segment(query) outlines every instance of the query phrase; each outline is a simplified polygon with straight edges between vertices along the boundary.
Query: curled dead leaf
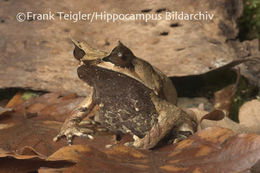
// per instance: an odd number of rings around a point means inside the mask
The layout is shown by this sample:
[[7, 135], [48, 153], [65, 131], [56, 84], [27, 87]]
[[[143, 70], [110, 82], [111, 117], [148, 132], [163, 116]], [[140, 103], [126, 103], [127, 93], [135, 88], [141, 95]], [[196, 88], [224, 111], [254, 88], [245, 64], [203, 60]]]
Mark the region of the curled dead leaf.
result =
[[71, 162], [70, 162], [63, 159], [61, 160], [50, 161], [46, 160], [46, 157], [42, 155], [36, 155], [38, 154], [34, 153], [31, 155], [24, 155], [20, 155], [14, 152], [7, 151], [2, 149], [0, 149], [0, 172], [20, 173], [29, 172], [33, 172], [37, 171], [40, 167], [46, 167], [59, 168], [71, 166], [75, 163]]
[[8, 108], [14, 107], [24, 102], [24, 100], [22, 98], [23, 93], [21, 92], [17, 92], [19, 93], [16, 93], [13, 97], [8, 103], [5, 107]]
[[[209, 116], [209, 117], [213, 115], [213, 118], [215, 115], [213, 114], [218, 113], [214, 111], [209, 113], [210, 112], [205, 111], [195, 108], [190, 108], [189, 111], [191, 111], [200, 121], [201, 119], [200, 128], [200, 129], [204, 129], [208, 127], [220, 127], [230, 129], [235, 133], [237, 134], [242, 133], [260, 133], [259, 128], [249, 127], [245, 126], [244, 124], [240, 124], [234, 121], [227, 117], [225, 117], [222, 119], [217, 119], [223, 117], [223, 115], [224, 113], [216, 114], [216, 119], [211, 120], [210, 118], [208, 119], [202, 117], [207, 116], [205, 117]], [[222, 116], [220, 115], [222, 114]]]
[[229, 114], [231, 111], [232, 104], [235, 96], [240, 79], [240, 70], [239, 68], [236, 70], [237, 74], [236, 82], [233, 84], [228, 86], [223, 89], [216, 92], [214, 94], [215, 106], [214, 104], [215, 109], [220, 110], [226, 115], [224, 116], [229, 116]]
[[[55, 160], [60, 158], [73, 160], [78, 163], [71, 167], [59, 169], [51, 169], [52, 171], [77, 172], [81, 173], [86, 171], [91, 173], [98, 172], [147, 172], [177, 172], [181, 171], [185, 173], [198, 171], [205, 172], [216, 172], [216, 167], [218, 167], [217, 172], [242, 172], [251, 168], [260, 158], [260, 136], [253, 134], [242, 134], [236, 135], [230, 130], [223, 128], [215, 127], [211, 127], [197, 133], [189, 138], [174, 145], [169, 145], [165, 147], [150, 151], [137, 149], [119, 145], [106, 150], [103, 152], [95, 148], [84, 145], [78, 145], [63, 147], [48, 158], [48, 160]], [[45, 171], [50, 170], [46, 168]]]
[[8, 114], [14, 111], [13, 110], [12, 108], [4, 108], [0, 106], [0, 117], [3, 117]]

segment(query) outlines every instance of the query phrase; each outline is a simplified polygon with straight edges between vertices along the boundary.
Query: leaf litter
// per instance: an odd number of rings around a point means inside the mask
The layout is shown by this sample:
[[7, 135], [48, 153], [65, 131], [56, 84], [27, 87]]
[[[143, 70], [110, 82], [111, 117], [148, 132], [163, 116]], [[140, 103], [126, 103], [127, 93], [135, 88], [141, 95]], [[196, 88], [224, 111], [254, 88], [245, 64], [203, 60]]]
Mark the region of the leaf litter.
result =
[[[254, 129], [257, 129], [259, 100], [255, 100], [245, 103], [241, 108], [239, 112], [239, 117], [240, 123], [236, 123], [229, 118], [224, 109], [214, 109], [209, 112], [196, 108], [189, 108], [188, 112], [195, 114], [200, 122], [201, 125], [199, 131], [194, 135], [176, 144], [167, 145], [162, 147], [151, 150], [141, 150], [124, 146], [121, 141], [117, 141], [115, 135], [108, 132], [100, 132], [96, 131], [94, 140], [90, 140], [82, 138], [75, 138], [75, 145], [67, 146], [65, 140], [56, 143], [51, 140], [57, 133], [63, 121], [78, 104], [83, 98], [74, 94], [62, 95], [59, 93], [49, 93], [38, 95], [27, 100], [22, 99], [23, 93], [18, 92], [9, 102], [4, 109], [14, 111], [7, 111], [7, 117], [1, 119], [1, 124], [7, 124], [8, 126], [0, 131], [1, 140], [0, 145], [3, 151], [17, 151], [15, 152], [8, 152], [1, 156], [3, 159], [12, 158], [14, 154], [17, 155], [19, 161], [12, 162], [12, 168], [20, 164], [20, 158], [27, 165], [31, 165], [32, 160], [42, 158], [30, 167], [18, 167], [21, 172], [27, 170], [39, 170], [39, 172], [53, 172], [57, 171], [66, 172], [96, 172], [100, 171], [113, 172], [121, 172], [126, 170], [130, 172], [190, 172], [194, 171], [201, 172], [239, 172], [251, 169], [259, 159], [260, 155], [260, 136], [256, 134], [260, 131]], [[233, 84], [231, 89], [223, 90], [228, 93], [233, 92], [237, 84]], [[2, 164], [1, 168], [12, 170], [9, 165]], [[49, 162], [60, 163], [58, 167], [54, 167]], [[226, 94], [231, 96], [225, 99], [234, 99], [233, 94]], [[111, 148], [105, 147], [110, 144], [113, 144]], [[220, 104], [226, 100], [219, 99]], [[24, 155], [30, 159], [23, 159]], [[249, 124], [254, 120], [255, 124]], [[94, 125], [94, 130], [98, 125]], [[214, 169], [218, 166], [218, 170]]]

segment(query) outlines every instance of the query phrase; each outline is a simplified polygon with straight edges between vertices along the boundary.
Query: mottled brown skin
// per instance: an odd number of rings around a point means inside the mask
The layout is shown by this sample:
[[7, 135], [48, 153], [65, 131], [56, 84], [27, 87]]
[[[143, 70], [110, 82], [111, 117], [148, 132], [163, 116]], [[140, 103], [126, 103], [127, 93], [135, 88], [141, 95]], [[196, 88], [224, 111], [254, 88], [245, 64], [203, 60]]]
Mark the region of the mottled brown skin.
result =
[[[139, 79], [139, 82], [143, 83], [145, 86], [153, 90], [153, 91], [157, 96], [170, 102], [176, 105], [177, 103], [177, 93], [175, 88], [170, 79], [158, 69], [154, 67], [146, 61], [135, 56], [132, 51], [120, 42], [119, 41], [118, 46], [117, 46], [112, 50], [110, 54], [103, 58], [102, 59], [103, 61], [108, 62], [112, 64], [116, 67], [118, 67], [121, 69], [116, 72], [119, 72], [127, 75], [133, 78]], [[119, 68], [112, 68], [110, 69], [114, 70]]]
[[117, 134], [123, 134], [128, 133], [132, 134], [135, 140], [131, 145], [141, 148], [149, 149], [155, 147], [166, 135], [173, 134], [178, 139], [183, 138], [182, 132], [189, 132], [190, 135], [196, 130], [196, 120], [191, 117], [175, 105], [177, 98], [175, 89], [170, 80], [161, 72], [157, 69], [153, 67], [147, 62], [135, 57], [131, 50], [126, 47], [121, 43], [109, 54], [92, 48], [87, 45], [74, 41], [75, 46], [74, 55], [77, 60], [80, 60], [81, 64], [78, 68], [78, 74], [79, 78], [87, 83], [92, 89], [91, 95], [86, 99], [72, 112], [71, 116], [66, 119], [58, 135], [53, 139], [56, 141], [63, 136], [66, 136], [69, 144], [71, 144], [73, 136], [85, 136], [91, 138], [92, 130], [79, 127], [79, 123], [92, 109], [98, 105], [99, 109], [96, 111], [95, 120], [101, 123], [104, 127]]
[[150, 95], [152, 94], [152, 90], [149, 89], [139, 82], [123, 74], [117, 73], [113, 71], [98, 67], [90, 64], [92, 63], [84, 60], [84, 65], [82, 65], [78, 68], [78, 72], [79, 78], [86, 82], [94, 88], [94, 94], [92, 100], [94, 104], [98, 104], [99, 106], [98, 118], [101, 124], [102, 125], [111, 131], [120, 134], [129, 132], [141, 138], [145, 136], [146, 132], [150, 130], [157, 121], [158, 114], [153, 103], [152, 103]]

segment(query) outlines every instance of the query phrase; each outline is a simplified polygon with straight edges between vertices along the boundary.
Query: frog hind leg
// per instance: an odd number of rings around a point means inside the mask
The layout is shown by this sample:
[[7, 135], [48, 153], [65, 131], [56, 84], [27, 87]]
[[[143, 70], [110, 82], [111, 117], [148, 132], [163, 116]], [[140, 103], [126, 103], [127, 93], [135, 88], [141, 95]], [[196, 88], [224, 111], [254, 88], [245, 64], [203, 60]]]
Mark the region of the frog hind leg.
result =
[[133, 146], [140, 148], [146, 149], [150, 149], [153, 148], [170, 133], [174, 133], [176, 137], [176, 141], [178, 141], [186, 137], [182, 134], [185, 134], [190, 135], [188, 134], [193, 134], [196, 130], [196, 126], [197, 122], [195, 118], [192, 116], [188, 114], [184, 111], [173, 104], [161, 99], [157, 97], [152, 96], [152, 100], [159, 115], [158, 120], [153, 126], [149, 132], [144, 137], [134, 141]]

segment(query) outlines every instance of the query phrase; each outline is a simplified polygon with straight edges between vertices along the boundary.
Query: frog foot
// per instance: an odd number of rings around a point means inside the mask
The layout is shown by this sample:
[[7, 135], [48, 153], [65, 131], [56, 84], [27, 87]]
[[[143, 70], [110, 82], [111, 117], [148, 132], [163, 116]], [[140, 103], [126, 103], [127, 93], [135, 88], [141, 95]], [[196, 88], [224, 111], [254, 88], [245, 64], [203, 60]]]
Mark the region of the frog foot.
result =
[[133, 135], [133, 137], [134, 141], [132, 142], [128, 142], [124, 143], [125, 146], [132, 147], [138, 147], [139, 143], [143, 141], [142, 139], [135, 135]]
[[72, 145], [72, 140], [74, 136], [82, 137], [86, 137], [90, 139], [94, 139], [94, 138], [91, 134], [95, 133], [94, 132], [94, 131], [88, 128], [84, 127], [80, 127], [80, 125], [76, 123], [72, 122], [65, 122], [62, 126], [62, 127], [59, 133], [56, 137], [53, 138], [53, 142], [54, 140], [55, 142], [62, 138], [64, 136], [65, 136], [69, 145]]

